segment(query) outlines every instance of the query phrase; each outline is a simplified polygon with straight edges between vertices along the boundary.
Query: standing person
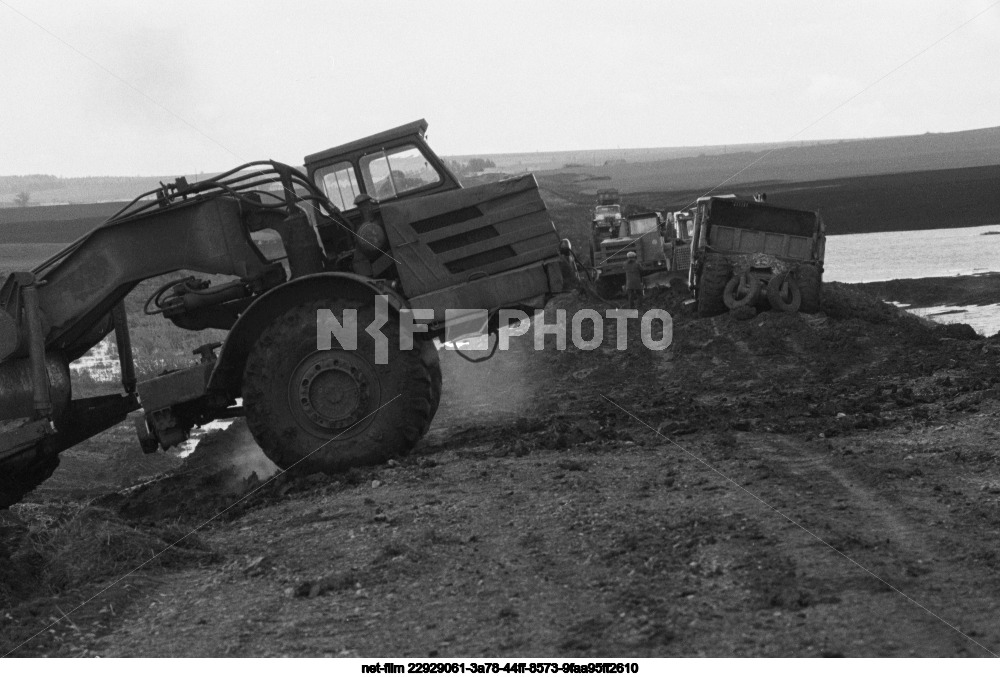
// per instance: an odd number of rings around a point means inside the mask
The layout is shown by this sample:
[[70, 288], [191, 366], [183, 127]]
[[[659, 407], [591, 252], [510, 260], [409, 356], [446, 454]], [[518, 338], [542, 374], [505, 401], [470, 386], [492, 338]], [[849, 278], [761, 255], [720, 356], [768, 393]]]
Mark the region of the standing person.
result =
[[626, 261], [624, 265], [626, 280], [626, 289], [628, 308], [637, 308], [644, 289], [640, 267], [637, 261], [637, 254], [633, 251], [629, 251], [626, 256]]

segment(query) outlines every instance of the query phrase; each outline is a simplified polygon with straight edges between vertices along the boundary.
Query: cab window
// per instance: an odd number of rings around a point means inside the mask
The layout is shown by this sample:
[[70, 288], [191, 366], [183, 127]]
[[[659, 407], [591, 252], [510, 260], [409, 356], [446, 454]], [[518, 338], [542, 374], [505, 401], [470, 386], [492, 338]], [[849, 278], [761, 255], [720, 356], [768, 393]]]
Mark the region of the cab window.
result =
[[377, 200], [385, 200], [441, 182], [441, 176], [428, 161], [418, 148], [410, 144], [393, 149], [380, 151], [363, 156], [360, 161], [360, 167], [363, 179], [370, 195]]
[[354, 209], [354, 200], [361, 191], [359, 187], [353, 166], [348, 162], [342, 162], [317, 171], [316, 181], [324, 191], [329, 199], [342, 211]]
[[631, 235], [636, 236], [645, 235], [645, 234], [658, 231], [658, 219], [654, 216], [639, 218], [629, 220]]

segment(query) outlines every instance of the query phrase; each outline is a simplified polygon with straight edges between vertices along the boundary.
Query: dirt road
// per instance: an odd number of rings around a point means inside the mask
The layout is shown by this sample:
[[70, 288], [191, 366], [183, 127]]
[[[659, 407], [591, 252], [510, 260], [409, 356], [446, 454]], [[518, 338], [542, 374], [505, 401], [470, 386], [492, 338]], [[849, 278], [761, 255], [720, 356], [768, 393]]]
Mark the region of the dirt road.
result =
[[[829, 285], [823, 316], [761, 314], [751, 320], [693, 318], [680, 309], [680, 296], [663, 291], [645, 301], [675, 313], [674, 346], [665, 352], [613, 350], [613, 324], [600, 350], [534, 351], [528, 339], [480, 366], [443, 353], [446, 390], [436, 425], [412, 455], [385, 466], [351, 471], [337, 478], [243, 479], [257, 454], [242, 424], [214, 435], [184, 465], [128, 494], [69, 501], [52, 493], [19, 510], [23, 525], [9, 552], [0, 634], [4, 648], [18, 655], [187, 656], [987, 656], [1000, 651], [997, 535], [1000, 530], [1000, 475], [995, 430], [1000, 411], [999, 341], [971, 336], [958, 328], [933, 328], [842, 285]], [[130, 569], [219, 513], [247, 490], [256, 492], [148, 565], [78, 609], [69, 611]], [[81, 560], [77, 573], [56, 557], [70, 546]], [[570, 311], [586, 302], [567, 298], [561, 304]], [[105, 564], [84, 571], [83, 560]]]

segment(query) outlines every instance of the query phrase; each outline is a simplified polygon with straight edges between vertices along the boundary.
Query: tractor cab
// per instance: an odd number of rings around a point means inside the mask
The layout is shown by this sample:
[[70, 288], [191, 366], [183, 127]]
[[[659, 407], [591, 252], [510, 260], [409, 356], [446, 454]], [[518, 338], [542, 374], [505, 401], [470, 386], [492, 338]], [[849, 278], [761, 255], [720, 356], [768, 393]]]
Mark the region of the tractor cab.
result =
[[380, 204], [399, 199], [444, 192], [462, 188], [460, 181], [426, 143], [425, 137], [427, 122], [423, 119], [310, 155], [305, 158], [306, 172], [313, 181], [352, 223], [359, 218], [358, 197], [363, 194]]

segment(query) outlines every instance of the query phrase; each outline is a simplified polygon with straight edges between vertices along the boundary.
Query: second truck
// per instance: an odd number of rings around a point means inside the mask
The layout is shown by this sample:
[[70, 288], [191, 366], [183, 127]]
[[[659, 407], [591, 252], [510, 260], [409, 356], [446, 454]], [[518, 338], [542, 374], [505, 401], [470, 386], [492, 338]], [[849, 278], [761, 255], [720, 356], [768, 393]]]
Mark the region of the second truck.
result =
[[692, 239], [692, 262], [689, 274], [689, 285], [695, 297], [699, 316], [712, 316], [742, 306], [755, 306], [765, 301], [774, 310], [814, 313], [821, 309], [822, 278], [825, 253], [825, 226], [818, 212], [787, 208], [735, 196], [701, 197], [697, 202]]

